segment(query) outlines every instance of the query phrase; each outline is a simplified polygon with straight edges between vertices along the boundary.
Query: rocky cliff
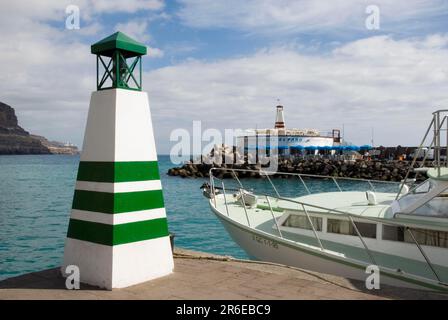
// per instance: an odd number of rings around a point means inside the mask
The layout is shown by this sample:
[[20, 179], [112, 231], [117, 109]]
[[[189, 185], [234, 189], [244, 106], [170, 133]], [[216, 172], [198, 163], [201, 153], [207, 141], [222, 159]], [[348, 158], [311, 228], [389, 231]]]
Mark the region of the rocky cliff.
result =
[[73, 154], [78, 152], [76, 147], [73, 146], [67, 147], [59, 143], [49, 141], [43, 137], [30, 135], [31, 134], [18, 125], [18, 120], [13, 108], [6, 104], [0, 102], [0, 154], [50, 154], [54, 153], [61, 154], [59, 153]]
[[77, 147], [73, 145], [60, 142], [56, 141], [50, 141], [45, 138], [46, 137], [35, 135], [31, 135], [31, 137], [40, 141], [43, 145], [44, 146], [49, 149], [50, 153], [55, 154], [68, 154], [72, 155], [79, 154], [79, 151]]
[[0, 103], [0, 134], [11, 135], [27, 136], [30, 134], [18, 125], [18, 121], [13, 108], [1, 102]]

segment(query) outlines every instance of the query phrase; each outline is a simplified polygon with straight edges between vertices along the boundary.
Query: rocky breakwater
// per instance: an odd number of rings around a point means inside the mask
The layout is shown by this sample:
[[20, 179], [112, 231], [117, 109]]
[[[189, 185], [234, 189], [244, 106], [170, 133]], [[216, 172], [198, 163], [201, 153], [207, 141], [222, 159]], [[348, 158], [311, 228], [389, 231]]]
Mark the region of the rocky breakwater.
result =
[[[387, 181], [400, 181], [404, 179], [411, 165], [411, 161], [383, 160], [347, 160], [325, 159], [298, 159], [293, 161], [289, 160], [280, 160], [278, 172], [285, 172], [306, 174], [363, 179]], [[411, 171], [409, 178], [414, 178], [415, 174]], [[424, 179], [420, 174], [416, 179]]]
[[[279, 159], [277, 172], [295, 173], [339, 177], [343, 177], [387, 181], [400, 181], [404, 179], [407, 172], [411, 165], [411, 161], [385, 160], [341, 160], [329, 158], [297, 158], [295, 159]], [[247, 164], [247, 161], [239, 164], [224, 164], [224, 160], [219, 162], [199, 163], [190, 162], [178, 167], [169, 169], [167, 173], [171, 176], [198, 178], [208, 177], [210, 168], [214, 167], [221, 168], [247, 169], [256, 170], [261, 169], [260, 165]], [[261, 176], [256, 172], [248, 172], [234, 171], [239, 178], [257, 178]], [[229, 171], [216, 171], [215, 176], [219, 178], [231, 178], [233, 174]], [[288, 175], [276, 174], [275, 177], [282, 178], [290, 178], [294, 176]], [[423, 180], [425, 177], [420, 174], [417, 176], [417, 180]], [[411, 172], [409, 178], [415, 178], [415, 173]], [[206, 161], [211, 161], [207, 157]], [[415, 167], [419, 166], [416, 163]]]

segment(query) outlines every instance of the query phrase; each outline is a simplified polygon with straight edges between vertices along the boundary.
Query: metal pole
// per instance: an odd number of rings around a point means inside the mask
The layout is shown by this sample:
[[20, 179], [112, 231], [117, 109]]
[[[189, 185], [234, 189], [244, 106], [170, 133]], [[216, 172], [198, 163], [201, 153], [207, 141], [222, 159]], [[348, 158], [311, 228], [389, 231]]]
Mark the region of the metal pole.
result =
[[223, 197], [224, 195], [225, 205], [228, 218], [229, 217], [229, 213], [226, 197], [226, 193], [224, 185], [224, 181], [222, 181]]
[[211, 170], [210, 171], [210, 177], [212, 192], [213, 199], [214, 201], [215, 208], [217, 207], [216, 203], [216, 199], [215, 188], [213, 176]]
[[445, 159], [445, 166], [448, 167], [448, 121], [446, 121], [447, 120], [447, 116], [445, 116], [442, 122], [442, 124], [445, 120], [446, 122], [447, 123], [446, 128], [446, 142]]
[[115, 71], [115, 87], [117, 88], [121, 87], [120, 82], [120, 71], [119, 64], [120, 66], [119, 50], [115, 51], [115, 64], [116, 62]]
[[266, 176], [273, 188], [278, 198], [280, 198], [281, 197], [272, 181], [271, 180], [266, 172], [263, 172]]
[[142, 69], [141, 56], [137, 57], [139, 58], [139, 79], [140, 77], [139, 82], [140, 80], [139, 88], [141, 91], [142, 87]]
[[438, 169], [438, 174], [440, 177], [440, 126], [440, 116], [439, 112], [436, 112], [435, 116], [436, 118], [436, 141], [436, 146], [435, 144], [436, 151], [435, 149], [436, 155], [436, 162]]
[[276, 219], [272, 209], [272, 207], [269, 199], [268, 196], [265, 196], [269, 206], [271, 213], [277, 229], [279, 234], [282, 239], [283, 237], [279, 227], [278, 222]]
[[369, 179], [368, 182], [371, 188], [375, 193], [376, 191], [371, 181]]
[[233, 169], [231, 170], [232, 174], [238, 183], [241, 188], [244, 189], [244, 188], [242, 184], [235, 173]]
[[429, 133], [434, 122], [434, 118], [433, 118], [417, 150], [417, 151], [416, 155], [415, 155], [410, 167], [406, 174], [404, 178], [403, 183], [401, 183], [399, 190], [395, 198], [396, 201], [399, 197], [406, 181], [408, 177], [410, 172], [414, 166], [415, 162], [419, 155], [425, 141]]
[[410, 228], [408, 227], [406, 227], [406, 229], [409, 233], [414, 242], [418, 248], [422, 255], [426, 261], [428, 265], [434, 274], [436, 278], [439, 283], [442, 283], [437, 273], [429, 259], [425, 253], [423, 249], [418, 242], [414, 236]]
[[309, 189], [305, 183], [303, 179], [300, 174], [298, 176], [302, 183], [309, 195], [310, 194], [311, 194], [310, 190]]
[[[442, 149], [441, 148], [440, 133], [440, 132], [442, 129], [444, 123], [447, 119], [446, 115], [441, 122], [439, 121], [438, 131], [439, 135], [439, 158], [439, 163], [438, 167], [440, 168], [441, 158], [440, 153]], [[437, 139], [432, 139], [431, 144], [429, 147], [429, 149], [430, 151], [433, 145], [434, 145], [434, 161], [436, 157], [436, 151], [435, 153], [436, 148], [434, 144], [436, 142], [435, 140]], [[429, 152], [427, 152], [423, 161], [422, 166], [423, 166], [429, 154]], [[447, 128], [448, 126], [448, 120], [447, 122]], [[447, 145], [448, 143], [448, 137], [447, 139]], [[447, 136], [448, 134], [448, 129], [447, 131]], [[447, 160], [448, 162], [448, 158], [447, 156]], [[440, 176], [440, 171], [439, 174]]]
[[334, 177], [332, 179], [336, 185], [340, 192], [342, 192], [342, 190]]
[[96, 78], [97, 90], [99, 90], [99, 57], [98, 59], [99, 55], [97, 55], [96, 64]]
[[240, 189], [241, 201], [242, 199], [243, 206], [246, 216], [247, 222], [249, 227], [251, 227], [250, 222], [248, 217], [248, 213], [247, 211], [245, 202], [244, 197], [242, 191], [244, 189]]
[[309, 215], [306, 209], [304, 204], [301, 204], [304, 211], [307, 217], [308, 221], [309, 222], [316, 239], [317, 240], [320, 247], [323, 252], [324, 250], [324, 248], [319, 237], [318, 236], [313, 224]]
[[367, 246], [367, 245], [362, 237], [362, 236], [357, 227], [355, 223], [350, 215], [348, 215], [348, 217], [357, 234], [361, 241], [369, 256], [371, 260], [374, 265], [378, 265], [377, 264], [372, 254]]

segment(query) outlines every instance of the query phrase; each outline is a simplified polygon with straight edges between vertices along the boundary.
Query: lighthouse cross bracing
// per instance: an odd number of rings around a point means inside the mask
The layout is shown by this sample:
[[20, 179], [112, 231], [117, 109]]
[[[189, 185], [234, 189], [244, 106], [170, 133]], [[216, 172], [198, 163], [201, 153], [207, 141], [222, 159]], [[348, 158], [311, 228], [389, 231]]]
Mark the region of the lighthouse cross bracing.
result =
[[[91, 52], [97, 55], [97, 90], [103, 90], [107, 89], [118, 88], [141, 91], [142, 75], [142, 71], [141, 56], [146, 54], [147, 50], [145, 46], [132, 39], [120, 32], [117, 32], [112, 35], [98, 42], [91, 46]], [[104, 60], [109, 58], [107, 64]], [[139, 67], [136, 71], [137, 63]], [[138, 70], [138, 76], [135, 74]]]
[[[132, 63], [129, 65], [125, 57], [118, 51], [116, 51], [113, 58], [110, 58], [108, 63], [106, 64], [102, 56], [97, 54], [97, 90], [102, 90], [116, 88], [120, 88], [141, 91], [142, 76], [141, 57], [139, 56], [135, 57]], [[137, 64], [139, 65], [139, 74], [137, 78], [134, 73]], [[103, 74], [100, 79], [100, 69], [103, 69]], [[108, 80], [110, 80], [110, 84], [106, 85]]]

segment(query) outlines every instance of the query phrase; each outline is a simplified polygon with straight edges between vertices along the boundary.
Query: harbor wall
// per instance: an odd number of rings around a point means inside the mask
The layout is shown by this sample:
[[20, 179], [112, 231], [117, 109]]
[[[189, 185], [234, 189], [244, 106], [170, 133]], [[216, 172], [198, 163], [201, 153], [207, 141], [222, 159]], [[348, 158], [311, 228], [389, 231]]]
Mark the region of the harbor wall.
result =
[[[278, 172], [282, 172], [306, 174], [327, 176], [357, 178], [386, 181], [402, 181], [411, 165], [411, 161], [389, 160], [363, 160], [347, 161], [328, 159], [309, 159], [300, 159], [295, 161], [286, 159], [279, 162]], [[204, 178], [209, 177], [209, 171], [211, 167], [242, 169], [249, 169], [256, 170], [260, 168], [255, 165], [243, 164], [230, 165], [228, 164], [217, 164], [213, 165], [207, 164], [198, 164], [188, 163], [178, 167], [172, 168], [168, 170], [167, 174], [171, 176], [178, 176], [184, 178]], [[239, 178], [256, 178], [261, 177], [257, 172], [236, 172]], [[221, 179], [232, 178], [231, 173], [221, 172], [217, 171], [215, 176]], [[288, 178], [292, 176], [278, 174], [273, 177]], [[417, 177], [417, 180], [424, 180], [425, 176], [421, 174]], [[411, 172], [408, 178], [414, 178], [415, 174]]]
[[[307, 157], [280, 157], [278, 161], [278, 172], [296, 173], [340, 177], [367, 179], [385, 181], [399, 181], [403, 180], [412, 164], [411, 153], [416, 149], [412, 147], [399, 147], [392, 148], [382, 148], [380, 153], [375, 156], [364, 157], [359, 154], [359, 158], [343, 159], [336, 157], [315, 156]], [[225, 163], [224, 158], [234, 157], [231, 153], [223, 154], [223, 160], [221, 163], [206, 161], [192, 161], [188, 162], [180, 166], [169, 169], [167, 174], [171, 176], [178, 176], [184, 178], [205, 178], [209, 177], [209, 171], [212, 167], [219, 168], [229, 168], [249, 170], [259, 170], [261, 165], [249, 164], [254, 162], [248, 161], [247, 154], [244, 158], [244, 163], [234, 164]], [[257, 172], [236, 172], [239, 178], [256, 178], [261, 177]], [[216, 171], [217, 178], [232, 178], [231, 172], [222, 172]], [[418, 174], [416, 180], [421, 181], [425, 179], [425, 174]], [[273, 177], [288, 178], [287, 175], [278, 174]], [[414, 165], [415, 168], [422, 165], [421, 161], [417, 161]], [[411, 171], [408, 178], [414, 178], [416, 174]], [[431, 162], [427, 160], [424, 166], [431, 166]]]

